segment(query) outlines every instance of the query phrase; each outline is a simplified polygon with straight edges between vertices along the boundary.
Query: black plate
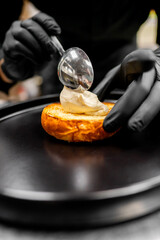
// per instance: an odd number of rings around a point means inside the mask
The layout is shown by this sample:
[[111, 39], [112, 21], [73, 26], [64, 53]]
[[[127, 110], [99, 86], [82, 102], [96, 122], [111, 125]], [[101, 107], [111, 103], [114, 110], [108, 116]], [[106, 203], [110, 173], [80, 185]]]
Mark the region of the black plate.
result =
[[68, 143], [63, 141], [57, 140], [45, 133], [41, 126], [41, 112], [45, 105], [58, 100], [58, 96], [52, 95], [14, 105], [1, 109], [0, 114], [0, 218], [5, 220], [23, 224], [30, 224], [48, 226], [89, 226], [115, 223], [135, 218], [148, 213], [160, 207], [160, 141], [159, 137], [155, 137], [152, 130], [148, 130], [140, 134], [132, 134], [127, 131], [121, 131], [112, 138], [101, 141], [90, 143]]

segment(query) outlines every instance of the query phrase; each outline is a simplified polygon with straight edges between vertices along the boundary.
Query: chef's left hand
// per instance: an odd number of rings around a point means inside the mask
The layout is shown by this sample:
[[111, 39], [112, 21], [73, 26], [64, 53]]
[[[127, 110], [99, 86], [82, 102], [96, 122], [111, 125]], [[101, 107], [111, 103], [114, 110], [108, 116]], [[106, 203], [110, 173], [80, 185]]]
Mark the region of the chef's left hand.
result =
[[137, 131], [141, 131], [148, 126], [160, 110], [160, 49], [154, 51], [145, 49], [140, 49], [133, 52], [126, 56], [121, 64], [113, 69], [107, 74], [105, 78], [96, 88], [93, 92], [95, 92], [99, 97], [101, 101], [105, 94], [110, 91], [116, 87], [128, 85], [127, 89], [123, 95], [116, 103], [112, 110], [107, 116], [104, 121], [103, 126], [107, 132], [111, 132], [115, 131], [126, 124], [130, 130]]

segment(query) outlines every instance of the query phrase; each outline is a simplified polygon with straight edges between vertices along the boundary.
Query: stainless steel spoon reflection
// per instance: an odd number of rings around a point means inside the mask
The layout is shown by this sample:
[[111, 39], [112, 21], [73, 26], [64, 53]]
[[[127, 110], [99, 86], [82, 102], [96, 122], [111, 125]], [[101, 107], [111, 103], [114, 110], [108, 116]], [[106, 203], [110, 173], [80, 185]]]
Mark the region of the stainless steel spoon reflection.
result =
[[81, 86], [86, 90], [88, 90], [91, 86], [93, 82], [94, 77], [94, 73], [92, 65], [90, 60], [86, 53], [81, 49], [77, 47], [69, 48], [69, 49], [65, 51], [62, 46], [57, 37], [53, 36], [51, 38], [54, 45], [58, 51], [61, 57], [57, 68], [59, 80], [63, 83], [62, 84], [68, 87], [73, 89], [77, 89], [80, 85]]

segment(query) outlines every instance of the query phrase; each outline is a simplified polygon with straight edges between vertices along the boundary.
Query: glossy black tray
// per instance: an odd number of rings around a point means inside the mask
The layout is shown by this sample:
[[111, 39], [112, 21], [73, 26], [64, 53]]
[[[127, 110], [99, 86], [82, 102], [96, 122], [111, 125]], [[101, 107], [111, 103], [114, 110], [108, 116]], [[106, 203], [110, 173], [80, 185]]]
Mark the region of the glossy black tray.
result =
[[42, 110], [44, 106], [59, 99], [57, 95], [50, 95], [33, 100], [9, 106], [0, 110], [0, 219], [6, 221], [28, 225], [68, 227], [91, 226], [95, 226], [116, 223], [145, 215], [159, 208], [160, 206], [160, 146], [160, 134], [155, 136], [154, 129], [135, 134], [122, 130], [112, 138], [101, 141], [90, 143], [69, 143], [58, 140], [50, 136], [42, 129], [40, 120]]

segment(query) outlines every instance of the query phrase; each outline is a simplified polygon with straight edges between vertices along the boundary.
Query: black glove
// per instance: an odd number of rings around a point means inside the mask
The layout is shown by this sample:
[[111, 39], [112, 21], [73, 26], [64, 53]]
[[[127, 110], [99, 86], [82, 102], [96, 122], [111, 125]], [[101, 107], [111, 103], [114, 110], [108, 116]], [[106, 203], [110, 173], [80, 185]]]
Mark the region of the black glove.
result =
[[53, 18], [44, 13], [40, 12], [28, 20], [20, 21], [15, 21], [10, 28], [7, 33], [2, 47], [4, 56], [4, 62], [2, 65], [2, 69], [6, 76], [14, 81], [23, 80], [33, 76], [35, 72], [36, 67], [40, 65], [41, 66], [47, 61], [51, 59], [51, 56], [56, 50], [51, 41], [50, 35], [57, 35], [61, 32], [60, 28], [56, 22]]
[[118, 66], [111, 70], [97, 87], [94, 91], [100, 98], [102, 100], [107, 92], [111, 91], [113, 88], [122, 86], [125, 87], [129, 85], [127, 89], [123, 95], [119, 99], [111, 111], [105, 119], [103, 125], [104, 129], [108, 132], [112, 132], [120, 128], [125, 125], [130, 129], [134, 131], [142, 131], [153, 119], [157, 115], [160, 110], [160, 59], [159, 61], [160, 53], [160, 48], [153, 52], [153, 51], [145, 49], [140, 49], [131, 53], [125, 57], [121, 65]]

